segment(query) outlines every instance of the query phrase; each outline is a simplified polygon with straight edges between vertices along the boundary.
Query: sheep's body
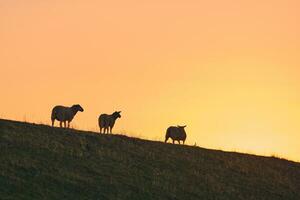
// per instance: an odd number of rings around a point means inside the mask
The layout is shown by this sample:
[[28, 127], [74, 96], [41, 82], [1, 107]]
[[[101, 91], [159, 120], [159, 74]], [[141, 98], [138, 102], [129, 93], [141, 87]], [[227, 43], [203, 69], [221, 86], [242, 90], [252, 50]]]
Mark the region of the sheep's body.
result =
[[[63, 123], [64, 125], [64, 127], [68, 127], [69, 129], [70, 123], [73, 119], [75, 115], [76, 115], [78, 111], [82, 112], [84, 111], [82, 107], [79, 105], [74, 105], [71, 107], [59, 106], [55, 106], [52, 110], [52, 112], [51, 116], [52, 126], [54, 126], [55, 119], [56, 121], [57, 119], [60, 123], [60, 126], [61, 128]], [[66, 124], [67, 122], [67, 126]]]
[[167, 129], [165, 138], [165, 142], [167, 142], [170, 137], [173, 141], [173, 145], [175, 141], [179, 141], [178, 142], [180, 145], [180, 140], [181, 142], [182, 140], [184, 145], [187, 135], [186, 137], [186, 133], [184, 129], [187, 126], [180, 126], [174, 127], [176, 126], [172, 126]]
[[112, 129], [114, 126], [115, 122], [117, 118], [121, 118], [121, 114], [120, 116], [121, 111], [117, 112], [114, 112], [114, 113], [110, 115], [106, 114], [101, 114], [98, 119], [98, 122], [100, 130], [100, 134], [102, 133], [102, 129], [104, 129], [104, 133], [112, 133]]

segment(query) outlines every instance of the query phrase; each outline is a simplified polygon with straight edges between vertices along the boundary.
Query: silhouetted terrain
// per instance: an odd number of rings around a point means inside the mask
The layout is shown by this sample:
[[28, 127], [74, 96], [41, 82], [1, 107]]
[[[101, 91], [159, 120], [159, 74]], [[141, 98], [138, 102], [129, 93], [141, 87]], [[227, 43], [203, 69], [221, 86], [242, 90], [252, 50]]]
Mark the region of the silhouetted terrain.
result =
[[168, 144], [115, 135], [101, 135], [90, 132], [63, 129], [46, 126], [4, 120], [0, 120], [0, 199], [26, 199], [30, 200], [37, 199], [126, 199], [134, 200], [151, 199], [223, 199], [233, 200], [242, 199], [268, 199], [272, 200], [281, 199], [300, 199], [300, 163], [274, 158], [204, 149], [196, 147]]

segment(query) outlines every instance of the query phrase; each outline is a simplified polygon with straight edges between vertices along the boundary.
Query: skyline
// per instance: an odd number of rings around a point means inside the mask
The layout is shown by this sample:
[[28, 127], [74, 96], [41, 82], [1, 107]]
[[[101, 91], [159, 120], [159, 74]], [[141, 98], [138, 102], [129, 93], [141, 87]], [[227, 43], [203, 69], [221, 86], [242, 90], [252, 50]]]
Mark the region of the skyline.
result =
[[259, 2], [247, 2], [214, 0], [209, 2], [189, 1], [184, 2], [176, 1], [112, 1], [108, 2], [90, 1], [47, 1], [39, 2], [32, 0], [24, 2], [16, 0], [0, 2], [0, 66], [2, 76], [0, 80], [1, 98], [0, 117], [33, 122], [50, 124], [51, 109], [56, 105], [64, 105], [81, 104], [86, 111], [77, 115], [72, 123], [73, 127], [86, 130], [98, 130], [97, 124], [98, 116], [102, 113], [110, 114], [118, 110], [122, 110], [122, 118], [116, 122], [114, 132], [138, 137], [163, 141], [167, 127], [173, 125], [187, 125], [187, 144], [216, 149], [232, 150], [265, 155], [273, 154], [297, 161], [300, 161], [300, 78], [300, 39], [299, 14], [300, 2], [289, 0], [284, 2], [264, 0]]

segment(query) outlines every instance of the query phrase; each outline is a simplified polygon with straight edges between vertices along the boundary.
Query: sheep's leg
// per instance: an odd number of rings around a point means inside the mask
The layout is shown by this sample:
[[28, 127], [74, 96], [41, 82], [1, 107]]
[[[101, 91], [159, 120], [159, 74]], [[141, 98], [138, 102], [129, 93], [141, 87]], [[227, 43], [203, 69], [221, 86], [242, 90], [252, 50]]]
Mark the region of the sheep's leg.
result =
[[109, 129], [110, 135], [112, 132], [112, 127], [107, 128]]
[[102, 127], [100, 127], [100, 135], [102, 132]]
[[178, 142], [180, 144], [181, 144], [179, 139]]
[[70, 121], [67, 121], [67, 127], [70, 128]]
[[52, 119], [52, 128], [54, 125], [55, 119]]
[[175, 140], [171, 141], [173, 142], [174, 145]]
[[60, 121], [60, 126], [62, 129], [62, 121]]

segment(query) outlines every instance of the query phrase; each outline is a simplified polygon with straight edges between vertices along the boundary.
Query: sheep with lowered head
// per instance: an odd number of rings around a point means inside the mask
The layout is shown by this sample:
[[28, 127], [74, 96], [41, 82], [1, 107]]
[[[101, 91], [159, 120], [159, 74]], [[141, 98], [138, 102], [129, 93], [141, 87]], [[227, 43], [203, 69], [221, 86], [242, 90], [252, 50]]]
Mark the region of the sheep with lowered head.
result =
[[184, 145], [187, 136], [184, 128], [187, 126], [172, 126], [168, 128], [166, 132], [165, 138], [165, 142], [167, 142], [170, 137], [173, 141], [173, 145], [175, 141], [178, 141], [179, 145], [182, 140]]
[[[71, 107], [59, 106], [55, 106], [52, 110], [51, 118], [52, 124], [53, 127], [54, 125], [55, 120], [57, 120], [60, 122], [60, 126], [61, 128], [63, 123], [64, 125], [64, 127], [68, 127], [69, 129], [70, 123], [73, 119], [75, 115], [76, 115], [78, 111], [82, 112], [85, 110], [78, 104], [76, 104]], [[67, 121], [67, 126], [66, 124]]]

